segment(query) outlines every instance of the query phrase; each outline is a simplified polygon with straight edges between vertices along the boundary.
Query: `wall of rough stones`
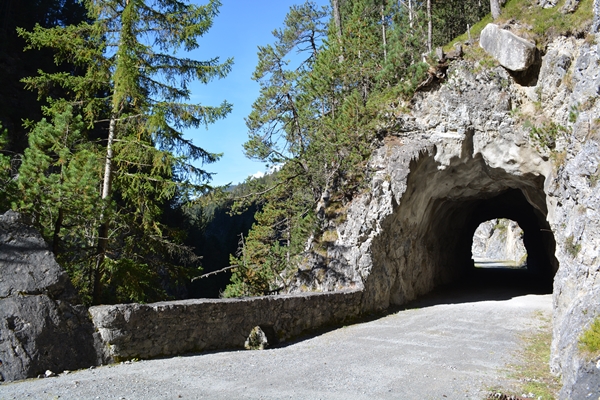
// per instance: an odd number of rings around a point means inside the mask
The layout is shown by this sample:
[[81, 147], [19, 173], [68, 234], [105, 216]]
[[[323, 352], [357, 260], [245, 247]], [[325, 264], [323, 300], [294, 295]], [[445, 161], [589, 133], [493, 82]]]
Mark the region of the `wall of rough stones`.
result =
[[360, 316], [362, 292], [349, 290], [331, 293], [313, 293], [233, 299], [202, 299], [144, 304], [126, 304], [107, 306], [96, 306], [89, 309], [94, 324], [104, 344], [104, 359], [108, 362], [137, 358], [147, 358], [178, 355], [199, 351], [244, 348], [244, 344], [254, 327], [260, 326], [271, 345], [283, 342], [295, 336], [329, 326], [336, 326]]

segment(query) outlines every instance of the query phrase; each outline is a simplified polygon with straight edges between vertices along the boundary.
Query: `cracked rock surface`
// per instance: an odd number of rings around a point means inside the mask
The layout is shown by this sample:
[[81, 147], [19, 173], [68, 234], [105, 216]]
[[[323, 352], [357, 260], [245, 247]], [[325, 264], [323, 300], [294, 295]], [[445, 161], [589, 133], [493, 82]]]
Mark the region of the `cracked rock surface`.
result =
[[10, 211], [0, 216], [0, 382], [34, 377], [48, 370], [59, 372], [68, 369], [80, 368], [97, 364], [93, 327], [83, 306], [74, 306], [69, 302], [76, 299], [74, 290], [65, 271], [60, 268], [40, 234], [33, 228], [23, 223], [20, 214]]

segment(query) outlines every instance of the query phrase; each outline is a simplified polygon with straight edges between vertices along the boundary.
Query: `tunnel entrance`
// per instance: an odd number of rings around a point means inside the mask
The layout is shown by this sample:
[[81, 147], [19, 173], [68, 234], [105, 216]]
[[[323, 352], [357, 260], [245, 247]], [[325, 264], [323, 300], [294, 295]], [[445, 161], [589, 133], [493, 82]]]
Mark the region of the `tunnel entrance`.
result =
[[517, 269], [527, 269], [527, 251], [523, 242], [523, 231], [516, 221], [504, 218], [490, 220], [483, 222], [479, 225], [474, 233], [471, 252], [475, 268]]
[[[518, 165], [511, 170], [490, 167], [480, 154], [452, 160], [449, 165], [441, 166], [432, 155], [422, 153], [418, 159], [411, 162], [405, 190], [393, 212], [382, 225], [384, 233], [373, 240], [373, 269], [365, 287], [371, 286], [374, 293], [389, 292], [389, 299], [380, 299], [391, 305], [401, 305], [437, 288], [458, 284], [466, 290], [490, 286], [497, 290], [518, 290], [522, 293], [551, 293], [554, 275], [558, 269], [558, 262], [554, 255], [556, 244], [546, 217], [548, 213], [544, 188], [545, 177], [539, 173], [518, 171]], [[527, 251], [526, 268], [476, 268], [472, 255], [473, 236], [480, 223], [494, 219], [508, 219], [516, 222], [523, 231], [523, 244]]]

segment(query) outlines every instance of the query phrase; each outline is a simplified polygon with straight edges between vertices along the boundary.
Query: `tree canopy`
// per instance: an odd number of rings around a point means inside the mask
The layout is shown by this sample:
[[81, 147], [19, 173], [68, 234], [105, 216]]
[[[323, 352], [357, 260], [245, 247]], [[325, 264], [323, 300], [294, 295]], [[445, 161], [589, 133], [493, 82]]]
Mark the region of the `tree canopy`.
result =
[[[212, 175], [203, 167], [221, 157], [184, 137], [185, 130], [209, 124], [228, 115], [232, 106], [225, 99], [219, 106], [191, 103], [190, 82], [206, 83], [227, 76], [234, 61], [215, 58], [199, 61], [188, 57], [219, 13], [220, 0], [208, 0], [202, 5], [180, 0], [7, 0], [1, 4], [0, 64], [7, 93], [0, 97], [0, 134], [0, 209], [10, 207], [29, 214], [69, 273], [86, 303], [162, 300], [172, 296], [199, 274], [199, 253], [223, 264], [226, 250], [239, 243], [226, 269], [233, 274], [224, 296], [258, 295], [283, 292], [310, 257], [326, 262], [328, 245], [335, 240], [335, 227], [343, 218], [345, 207], [363, 189], [369, 175], [368, 159], [389, 126], [388, 116], [401, 111], [399, 104], [408, 101], [428, 74], [431, 47], [445, 44], [490, 11], [488, 1], [331, 0], [331, 7], [320, 7], [311, 0], [291, 7], [281, 27], [273, 31], [273, 42], [258, 47], [258, 63], [252, 78], [260, 84], [260, 93], [246, 119], [248, 139], [243, 148], [247, 156], [270, 165], [275, 172], [264, 179], [250, 180], [233, 191], [230, 200], [202, 206]], [[235, 223], [209, 223], [211, 209], [228, 212], [241, 214]], [[192, 246], [219, 242], [219, 258], [206, 256], [208, 248], [194, 252]], [[229, 229], [233, 238], [215, 240], [197, 232]], [[23, 86], [33, 94], [22, 95]], [[197, 243], [185, 238], [189, 232]]]
[[[33, 126], [29, 138], [29, 147], [19, 171], [19, 186], [28, 196], [19, 201], [18, 208], [32, 213], [47, 236], [52, 236], [55, 251], [67, 265], [75, 282], [89, 302], [118, 301], [142, 301], [163, 298], [165, 282], [176, 282], [194, 271], [182, 266], [195, 263], [192, 250], [181, 244], [182, 232], [168, 226], [161, 219], [164, 209], [196, 196], [206, 189], [211, 174], [196, 166], [195, 162], [212, 163], [220, 156], [209, 152], [183, 137], [183, 129], [205, 125], [226, 116], [232, 106], [225, 101], [217, 107], [188, 103], [190, 96], [189, 84], [193, 79], [208, 84], [212, 79], [225, 77], [231, 68], [232, 60], [220, 62], [218, 57], [207, 61], [199, 61], [179, 56], [181, 51], [190, 51], [198, 46], [198, 38], [207, 32], [218, 13], [219, 1], [210, 1], [202, 6], [174, 0], [155, 2], [140, 0], [87, 0], [88, 20], [75, 25], [44, 27], [38, 24], [30, 31], [19, 28], [19, 34], [27, 40], [27, 49], [52, 49], [56, 63], [70, 63], [75, 68], [65, 72], [42, 72], [24, 80], [28, 88], [37, 91], [40, 97], [51, 96], [44, 112], [47, 117]], [[52, 97], [54, 88], [60, 88], [61, 98]], [[80, 181], [75, 186], [71, 180], [78, 177]]]

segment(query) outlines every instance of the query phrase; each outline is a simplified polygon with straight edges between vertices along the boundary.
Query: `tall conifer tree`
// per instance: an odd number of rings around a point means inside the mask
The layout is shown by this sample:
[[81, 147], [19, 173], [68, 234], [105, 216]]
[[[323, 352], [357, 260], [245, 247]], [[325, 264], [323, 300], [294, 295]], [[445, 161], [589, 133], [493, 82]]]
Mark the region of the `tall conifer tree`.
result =
[[119, 300], [147, 300], [152, 289], [159, 297], [158, 279], [166, 273], [176, 274], [182, 270], [173, 261], [191, 253], [178, 243], [178, 234], [160, 222], [162, 207], [173, 198], [190, 196], [190, 191], [204, 190], [211, 174], [193, 165], [194, 161], [208, 163], [215, 161], [219, 156], [203, 150], [184, 137], [182, 131], [187, 128], [198, 127], [224, 117], [232, 107], [226, 101], [216, 107], [188, 103], [190, 96], [189, 83], [194, 80], [207, 83], [214, 78], [222, 78], [230, 71], [232, 59], [220, 64], [218, 57], [204, 62], [178, 56], [180, 50], [189, 51], [199, 47], [198, 38], [207, 32], [218, 12], [220, 1], [211, 0], [204, 6], [176, 0], [86, 0], [91, 23], [48, 29], [36, 26], [33, 32], [20, 31], [32, 48], [52, 47], [55, 51], [57, 63], [67, 61], [76, 65], [82, 73], [41, 74], [26, 81], [29, 87], [38, 90], [42, 95], [47, 87], [58, 84], [68, 93], [63, 102], [72, 104], [90, 126], [107, 126], [106, 134], [101, 139], [102, 160], [101, 189], [97, 196], [97, 215], [98, 225], [94, 257], [89, 259], [90, 281], [87, 289], [94, 304], [113, 297]]

